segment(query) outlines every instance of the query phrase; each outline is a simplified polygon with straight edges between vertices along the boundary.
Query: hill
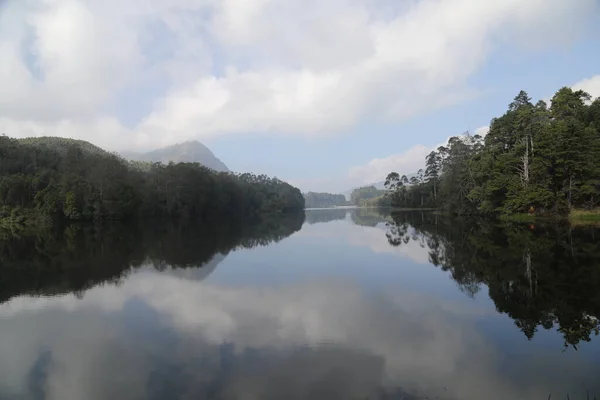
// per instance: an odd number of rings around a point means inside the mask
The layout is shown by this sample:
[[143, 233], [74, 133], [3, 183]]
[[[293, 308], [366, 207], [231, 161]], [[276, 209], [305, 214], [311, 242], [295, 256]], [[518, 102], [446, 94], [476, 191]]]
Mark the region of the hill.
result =
[[107, 151], [86, 141], [68, 138], [58, 137], [33, 137], [18, 139], [16, 139], [20, 144], [40, 149], [45, 149], [56, 152], [64, 156], [65, 156], [69, 148], [77, 147], [82, 153], [89, 155], [108, 156], [114, 156], [114, 154]]
[[135, 161], [156, 162], [167, 164], [171, 161], [175, 163], [182, 162], [196, 162], [201, 164], [218, 172], [228, 172], [230, 171], [226, 165], [212, 153], [210, 149], [198, 141], [188, 141], [169, 146], [144, 153], [123, 153], [124, 157]]
[[135, 218], [163, 217], [188, 220], [194, 218], [204, 221], [213, 220], [219, 217], [237, 220], [252, 218], [263, 214], [303, 210], [305, 202], [300, 190], [280, 180], [262, 175], [219, 173], [200, 164], [184, 163], [155, 164], [149, 163], [143, 168], [134, 168], [134, 164], [112, 153], [103, 150], [87, 142], [58, 138], [15, 139], [2, 135], [0, 139], [0, 226], [14, 227], [29, 224], [50, 223], [56, 220], [122, 220]]

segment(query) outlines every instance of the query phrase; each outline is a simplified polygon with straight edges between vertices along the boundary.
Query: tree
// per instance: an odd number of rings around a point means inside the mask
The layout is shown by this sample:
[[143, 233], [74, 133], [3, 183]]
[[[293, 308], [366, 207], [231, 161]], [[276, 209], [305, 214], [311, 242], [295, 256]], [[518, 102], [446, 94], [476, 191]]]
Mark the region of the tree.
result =
[[375, 186], [367, 186], [359, 188], [353, 190], [351, 194], [351, 198], [350, 202], [355, 205], [360, 206], [372, 205], [376, 205], [378, 199], [382, 199], [386, 192], [382, 190], [378, 190]]
[[591, 101], [589, 94], [567, 88], [560, 88], [552, 99], [552, 105], [549, 110], [545, 102], [539, 101], [534, 105], [525, 90], [519, 92], [503, 115], [492, 119], [489, 131], [485, 138], [468, 133], [450, 138], [447, 144], [428, 154], [425, 160], [425, 171], [412, 178], [403, 196], [405, 205], [416, 207], [437, 206], [457, 214], [475, 214], [548, 213], [559, 214], [566, 213], [575, 208], [591, 209], [600, 205], [600, 100]]
[[399, 174], [396, 172], [392, 172], [387, 175], [384, 185], [387, 191], [391, 191], [392, 192], [396, 191], [401, 183]]
[[342, 194], [318, 193], [314, 192], [308, 192], [304, 194], [305, 204], [306, 208], [311, 208], [328, 207], [341, 206], [347, 204], [345, 196]]
[[276, 178], [270, 178], [263, 175], [218, 173], [197, 163], [170, 163], [166, 165], [128, 162], [87, 142], [60, 138], [31, 138], [17, 140], [2, 136], [0, 140], [0, 201], [1, 219], [13, 214], [11, 210], [17, 209], [31, 222], [59, 218], [69, 220], [122, 220], [144, 216], [207, 220], [218, 216], [239, 217], [249, 217], [272, 212], [288, 212], [304, 209], [305, 199], [298, 189]]
[[430, 183], [433, 189], [434, 204], [437, 200], [437, 187], [442, 165], [442, 159], [439, 153], [435, 151], [431, 151], [426, 158], [426, 165], [425, 176], [427, 179], [428, 183]]

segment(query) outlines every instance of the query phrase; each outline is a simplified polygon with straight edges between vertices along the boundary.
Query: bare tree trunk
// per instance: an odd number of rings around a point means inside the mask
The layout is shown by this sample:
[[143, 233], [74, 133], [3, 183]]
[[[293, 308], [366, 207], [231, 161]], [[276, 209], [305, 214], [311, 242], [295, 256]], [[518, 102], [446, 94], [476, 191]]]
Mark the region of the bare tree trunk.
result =
[[572, 187], [573, 181], [573, 177], [572, 173], [569, 177], [569, 181], [568, 198], [568, 208], [571, 209], [572, 207]]
[[529, 150], [529, 138], [527, 135], [524, 139], [526, 147], [523, 156], [521, 157], [522, 167], [517, 168], [519, 171], [520, 176], [523, 187], [527, 187], [529, 182], [530, 173]]
[[526, 137], [526, 147], [524, 156], [523, 160], [524, 166], [523, 164], [524, 170], [524, 177], [525, 185], [527, 186], [529, 182], [529, 137]]

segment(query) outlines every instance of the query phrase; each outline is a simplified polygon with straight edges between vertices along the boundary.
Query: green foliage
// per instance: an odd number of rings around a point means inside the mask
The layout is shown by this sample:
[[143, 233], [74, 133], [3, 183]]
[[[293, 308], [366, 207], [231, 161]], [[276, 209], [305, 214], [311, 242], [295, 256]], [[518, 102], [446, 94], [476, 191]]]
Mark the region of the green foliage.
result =
[[569, 219], [571, 223], [578, 224], [583, 224], [587, 222], [592, 223], [600, 223], [600, 209], [595, 209], [593, 210], [574, 210], [569, 213]]
[[374, 227], [386, 221], [389, 217], [389, 213], [385, 209], [367, 208], [355, 209], [350, 215], [352, 222], [357, 225]]
[[306, 208], [325, 208], [330, 207], [347, 205], [348, 203], [344, 195], [340, 194], [321, 193], [315, 192], [308, 192], [304, 194], [305, 204]]
[[167, 165], [156, 163], [129, 162], [86, 142], [59, 138], [34, 138], [18, 140], [0, 136], [0, 208], [19, 209], [28, 217], [59, 218], [70, 220], [122, 220], [135, 217], [157, 217], [213, 219], [222, 216], [249, 216], [264, 213], [300, 210], [304, 208], [304, 198], [298, 189], [280, 180], [262, 175], [218, 173], [197, 163], [171, 163]]
[[353, 190], [350, 197], [350, 203], [357, 206], [376, 206], [381, 198], [385, 195], [385, 190], [379, 190], [374, 186], [367, 186], [365, 187], [361, 187]]
[[81, 219], [81, 215], [78, 208], [74, 193], [70, 191], [66, 193], [66, 197], [64, 203], [63, 211], [65, 216], [69, 219], [73, 220], [77, 220]]
[[590, 94], [562, 87], [553, 98], [550, 110], [542, 100], [534, 105], [523, 90], [517, 95], [505, 114], [491, 121], [489, 132], [485, 138], [467, 133], [463, 136], [450, 138], [447, 145], [439, 148], [427, 156], [425, 173], [413, 178], [410, 182], [403, 181], [396, 172], [389, 174], [386, 183], [386, 195], [392, 206], [405, 208], [424, 207], [437, 207], [456, 214], [508, 214], [521, 213], [544, 214], [566, 214], [574, 208], [591, 209], [600, 205], [600, 99], [590, 103]]

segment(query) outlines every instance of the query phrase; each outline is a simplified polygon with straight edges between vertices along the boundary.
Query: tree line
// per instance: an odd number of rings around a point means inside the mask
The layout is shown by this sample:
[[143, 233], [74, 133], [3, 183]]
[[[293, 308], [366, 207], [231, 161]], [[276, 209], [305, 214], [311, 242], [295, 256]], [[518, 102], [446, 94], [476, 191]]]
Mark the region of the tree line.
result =
[[381, 201], [386, 193], [386, 191], [378, 189], [372, 185], [357, 188], [352, 191], [350, 197], [350, 203], [354, 205], [362, 207], [366, 207], [380, 204], [377, 202]]
[[276, 178], [270, 178], [264, 175], [223, 173], [218, 173], [197, 163], [172, 163], [166, 164], [128, 161], [83, 141], [59, 138], [33, 138], [19, 140], [0, 135], [0, 221], [7, 223], [21, 222], [33, 219], [96, 220], [120, 220], [136, 217], [157, 217], [206, 219], [245, 217], [266, 213], [299, 210], [304, 209], [304, 198], [298, 189]]
[[350, 201], [346, 200], [345, 195], [341, 194], [322, 193], [314, 192], [308, 192], [304, 194], [305, 202], [307, 208], [324, 208], [338, 206], [352, 205], [362, 207], [376, 206], [380, 204], [387, 191], [378, 189], [375, 186], [371, 185], [352, 189], [350, 196]]
[[600, 99], [592, 100], [588, 93], [563, 87], [553, 96], [550, 107], [542, 100], [534, 104], [526, 92], [521, 91], [502, 116], [492, 119], [488, 134], [484, 137], [468, 133], [450, 138], [447, 144], [433, 151], [426, 157], [425, 167], [409, 180], [406, 176], [395, 172], [388, 173], [385, 184], [386, 194], [378, 204], [398, 207], [435, 207], [459, 214], [510, 214], [519, 213], [552, 214], [565, 214], [574, 209], [594, 209], [600, 202]]
[[304, 194], [305, 204], [306, 208], [325, 208], [330, 207], [347, 205], [348, 203], [344, 195], [342, 194], [336, 194], [316, 192], [308, 192]]

